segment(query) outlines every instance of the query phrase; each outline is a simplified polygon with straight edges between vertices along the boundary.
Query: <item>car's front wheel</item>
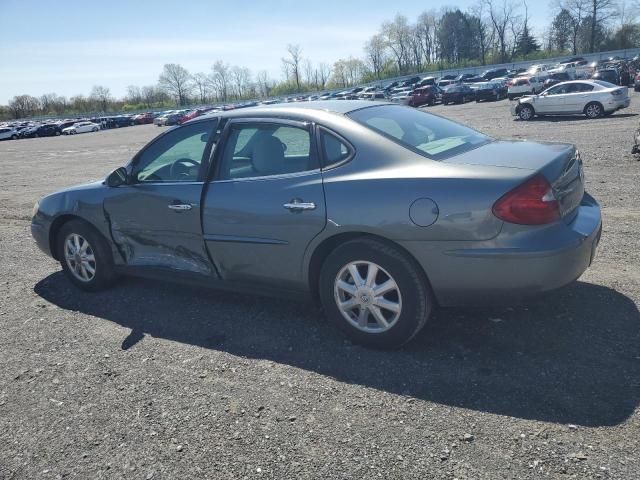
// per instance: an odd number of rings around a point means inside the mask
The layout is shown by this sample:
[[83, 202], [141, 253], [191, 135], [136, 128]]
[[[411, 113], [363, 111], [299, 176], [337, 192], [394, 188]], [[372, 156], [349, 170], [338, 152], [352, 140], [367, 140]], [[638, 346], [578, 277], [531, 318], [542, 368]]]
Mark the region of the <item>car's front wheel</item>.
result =
[[116, 275], [109, 245], [95, 229], [81, 220], [71, 220], [63, 225], [57, 235], [57, 256], [66, 275], [72, 283], [83, 290], [94, 291], [101, 290], [108, 287], [114, 282]]
[[396, 348], [406, 343], [418, 333], [427, 321], [433, 306], [432, 294], [424, 274], [414, 260], [396, 247], [374, 239], [357, 239], [343, 244], [328, 256], [322, 268], [319, 284], [321, 301], [328, 319], [342, 330], [356, 343], [377, 348]]
[[521, 120], [527, 121], [533, 119], [533, 118], [535, 114], [534, 109], [530, 105], [524, 104], [519, 107], [519, 110], [518, 115]]

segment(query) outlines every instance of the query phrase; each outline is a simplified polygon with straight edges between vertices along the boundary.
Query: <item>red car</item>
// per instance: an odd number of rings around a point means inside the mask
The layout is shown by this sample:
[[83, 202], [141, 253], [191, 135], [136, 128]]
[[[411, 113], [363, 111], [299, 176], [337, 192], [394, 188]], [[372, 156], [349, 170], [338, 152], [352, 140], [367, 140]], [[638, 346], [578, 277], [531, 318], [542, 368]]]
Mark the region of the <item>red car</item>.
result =
[[428, 85], [415, 89], [412, 94], [408, 102], [408, 106], [418, 107], [424, 105], [434, 106], [436, 99], [436, 90], [434, 86]]
[[136, 115], [132, 118], [136, 125], [137, 124], [149, 124], [153, 123], [154, 118], [152, 113], [150, 112], [140, 114]]
[[180, 119], [177, 124], [182, 124], [192, 119], [200, 116], [209, 111], [213, 109], [213, 107], [209, 107], [207, 108], [201, 108], [194, 110], [191, 111]]

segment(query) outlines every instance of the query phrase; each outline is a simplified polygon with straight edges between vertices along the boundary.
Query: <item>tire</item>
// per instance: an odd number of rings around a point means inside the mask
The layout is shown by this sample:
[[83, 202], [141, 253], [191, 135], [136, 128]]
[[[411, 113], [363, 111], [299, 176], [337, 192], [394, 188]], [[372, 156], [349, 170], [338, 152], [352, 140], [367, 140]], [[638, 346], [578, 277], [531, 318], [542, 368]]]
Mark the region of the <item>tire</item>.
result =
[[93, 127], [92, 132], [97, 132], [98, 130], [98, 128], [94, 128]]
[[13, 140], [17, 140], [18, 138], [18, 136], [14, 134], [14, 135], [11, 136], [12, 141]]
[[[353, 342], [373, 348], [397, 348], [408, 342], [422, 329], [430, 315], [434, 303], [432, 293], [424, 274], [412, 258], [392, 245], [373, 239], [364, 238], [346, 242], [329, 254], [322, 267], [319, 282], [319, 296], [328, 320], [346, 334]], [[355, 268], [365, 281], [368, 273], [374, 266], [378, 268], [378, 274], [373, 278], [371, 284], [379, 286], [390, 280], [396, 283], [394, 287], [377, 297], [373, 288], [363, 285], [358, 289], [354, 286], [355, 282], [350, 265]], [[357, 305], [341, 310], [338, 305], [339, 301], [347, 302], [353, 300]], [[400, 310], [398, 311], [378, 306], [379, 302]], [[353, 290], [353, 294], [339, 287], [339, 283]], [[375, 320], [381, 317], [388, 325]], [[360, 320], [363, 310], [365, 316]]]
[[602, 116], [604, 111], [602, 105], [597, 102], [590, 102], [585, 106], [584, 110], [584, 114], [590, 119], [594, 119], [598, 118]]
[[58, 131], [56, 131], [55, 134], [55, 136], [60, 136], [61, 133]]
[[33, 135], [33, 138], [39, 138], [39, 136], [37, 133]]
[[640, 92], [640, 86], [634, 86], [634, 91], [636, 92]]
[[535, 113], [534, 108], [527, 104], [524, 104], [520, 106], [518, 113], [519, 118], [524, 121], [528, 121], [533, 119], [535, 115]]
[[[92, 226], [81, 220], [72, 220], [61, 226], [56, 239], [57, 257], [68, 279], [78, 288], [88, 291], [97, 291], [105, 289], [112, 285], [117, 278], [110, 247], [106, 241]], [[72, 256], [70, 250], [66, 251], [70, 240], [74, 244], [84, 248], [84, 253], [88, 260], [79, 262], [88, 268], [80, 267], [76, 270], [73, 266], [78, 265], [78, 257]], [[84, 280], [82, 270], [87, 274]], [[78, 243], [74, 243], [74, 238], [78, 238]], [[88, 246], [84, 247], [84, 242], [88, 242]], [[90, 271], [91, 267], [94, 271], [92, 275]], [[93, 254], [93, 261], [89, 260]]]
[[514, 96], [509, 94], [508, 96], [508, 100], [511, 101], [514, 99]]

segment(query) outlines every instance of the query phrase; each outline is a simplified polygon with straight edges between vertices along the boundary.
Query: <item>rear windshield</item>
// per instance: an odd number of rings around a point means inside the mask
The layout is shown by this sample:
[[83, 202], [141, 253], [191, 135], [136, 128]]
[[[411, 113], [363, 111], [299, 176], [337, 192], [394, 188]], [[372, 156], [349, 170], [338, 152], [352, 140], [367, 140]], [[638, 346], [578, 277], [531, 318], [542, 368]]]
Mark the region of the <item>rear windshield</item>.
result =
[[347, 114], [353, 120], [387, 137], [401, 145], [434, 160], [443, 160], [462, 153], [487, 143], [491, 138], [467, 127], [435, 115], [408, 107], [393, 105], [386, 105], [360, 109]]

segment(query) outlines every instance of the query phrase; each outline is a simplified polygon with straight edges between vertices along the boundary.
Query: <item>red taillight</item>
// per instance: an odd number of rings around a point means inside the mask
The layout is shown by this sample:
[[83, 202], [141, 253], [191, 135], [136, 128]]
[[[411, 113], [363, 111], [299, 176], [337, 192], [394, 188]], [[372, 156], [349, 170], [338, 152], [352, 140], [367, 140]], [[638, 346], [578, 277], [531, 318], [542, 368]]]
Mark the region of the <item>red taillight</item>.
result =
[[537, 175], [502, 196], [493, 206], [494, 215], [504, 221], [517, 224], [532, 225], [538, 225], [550, 223], [560, 218], [559, 206], [552, 189], [547, 180], [541, 175]]

